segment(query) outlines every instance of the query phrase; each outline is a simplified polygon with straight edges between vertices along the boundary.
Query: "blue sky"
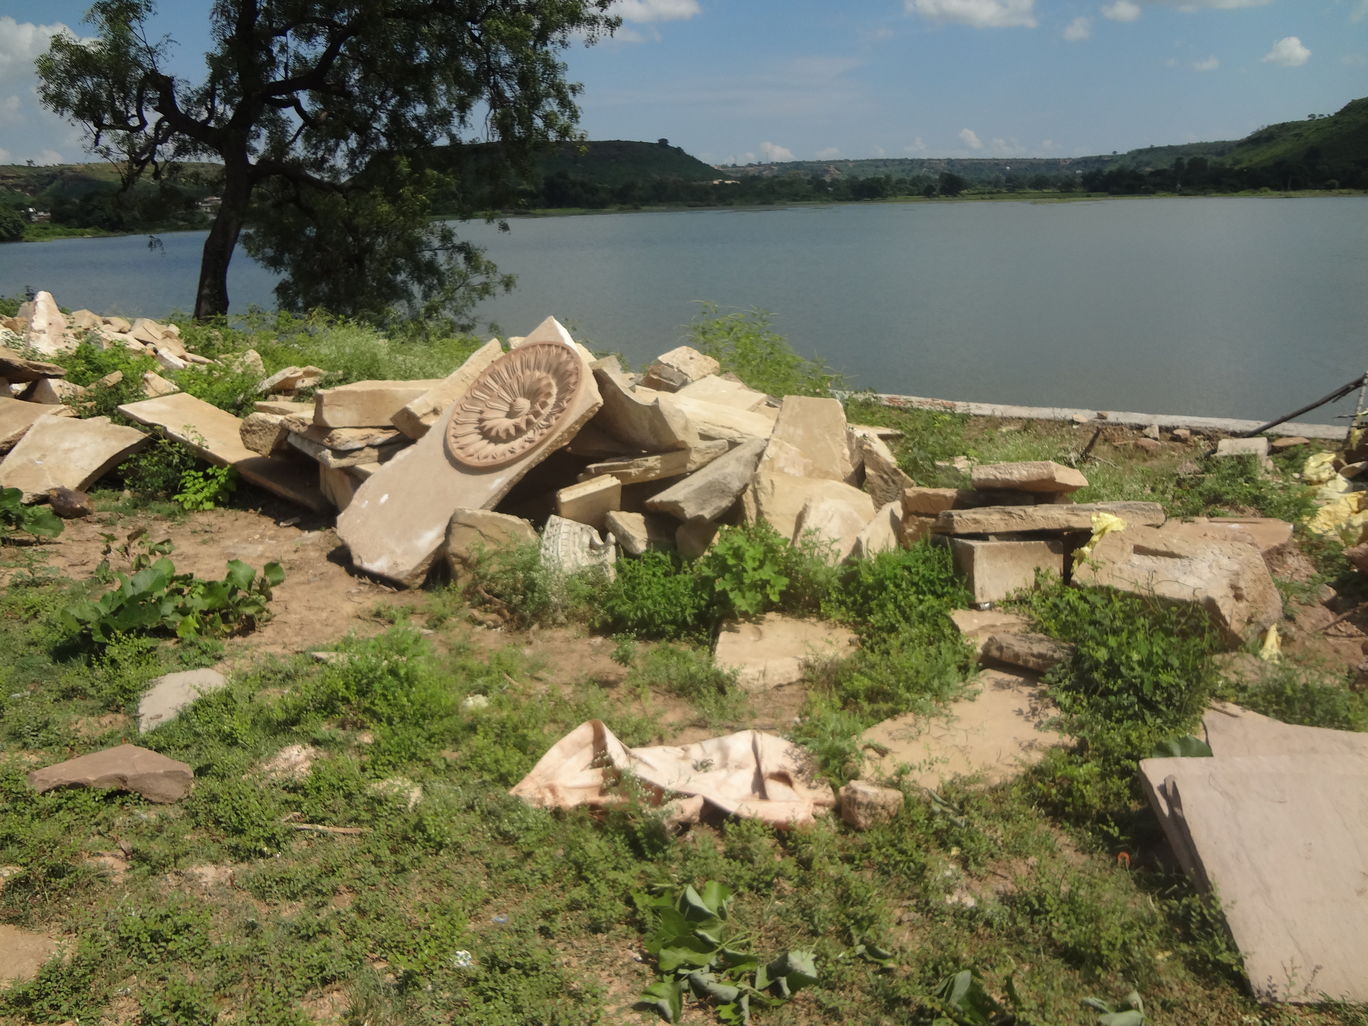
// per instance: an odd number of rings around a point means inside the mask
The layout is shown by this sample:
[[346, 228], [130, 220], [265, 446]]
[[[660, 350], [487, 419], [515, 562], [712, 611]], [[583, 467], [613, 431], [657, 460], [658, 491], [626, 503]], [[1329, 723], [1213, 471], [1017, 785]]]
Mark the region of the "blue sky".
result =
[[[900, 156], [1070, 156], [1121, 151], [1146, 145], [1241, 137], [1263, 124], [1331, 112], [1368, 92], [1368, 0], [845, 0], [618, 0], [625, 25], [613, 40], [565, 53], [571, 78], [584, 84], [582, 127], [591, 138], [654, 140], [662, 136], [709, 163]], [[38, 108], [31, 63], [58, 25], [80, 31], [86, 0], [4, 0], [0, 5], [0, 162], [84, 160], [80, 133]], [[208, 0], [162, 0], [155, 28], [180, 42], [182, 70], [192, 75], [206, 42]]]

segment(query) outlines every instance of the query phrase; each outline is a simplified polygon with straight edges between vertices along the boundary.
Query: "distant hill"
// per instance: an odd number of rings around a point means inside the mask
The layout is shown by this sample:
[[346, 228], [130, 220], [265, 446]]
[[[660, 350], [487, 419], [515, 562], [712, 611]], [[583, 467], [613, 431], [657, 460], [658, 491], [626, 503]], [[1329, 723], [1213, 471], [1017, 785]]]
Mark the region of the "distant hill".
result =
[[1346, 187], [1368, 187], [1368, 97], [1350, 102], [1334, 115], [1270, 125], [1257, 130], [1242, 140], [1186, 144], [1133, 150], [1114, 159], [1110, 166], [1124, 169], [1147, 170], [1172, 167], [1174, 160], [1201, 158], [1239, 170], [1256, 170], [1280, 167], [1303, 174], [1317, 184], [1333, 180]]
[[943, 173], [958, 175], [973, 185], [979, 185], [1000, 182], [1005, 175], [1029, 178], [1040, 175], [1055, 176], [1106, 167], [1115, 158], [1107, 157], [1015, 158], [883, 158], [800, 161], [726, 166], [721, 169], [730, 177], [790, 175], [815, 176], [828, 181], [879, 177], [904, 178], [935, 177]]

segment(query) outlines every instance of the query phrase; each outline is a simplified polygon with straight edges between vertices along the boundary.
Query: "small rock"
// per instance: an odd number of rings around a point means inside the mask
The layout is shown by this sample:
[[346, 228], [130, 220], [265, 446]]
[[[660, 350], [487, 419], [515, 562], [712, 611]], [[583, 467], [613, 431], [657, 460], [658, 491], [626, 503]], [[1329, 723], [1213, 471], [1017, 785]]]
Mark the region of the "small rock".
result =
[[853, 829], [865, 831], [877, 825], [888, 822], [895, 818], [904, 805], [904, 795], [900, 790], [861, 780], [854, 780], [844, 785], [838, 793], [838, 807], [842, 820]]
[[109, 790], [125, 790], [141, 794], [151, 802], [169, 803], [181, 800], [189, 791], [193, 777], [191, 766], [144, 748], [125, 744], [43, 768], [28, 774], [28, 783], [40, 793], [59, 787], [85, 787]]
[[1192, 438], [1192, 430], [1185, 428], [1177, 428], [1172, 431], [1171, 436], [1175, 441], [1184, 442], [1189, 442]]
[[84, 492], [64, 487], [55, 487], [48, 490], [47, 497], [52, 513], [63, 519], [75, 519], [91, 516], [95, 512], [91, 504], [90, 496]]
[[1132, 446], [1146, 452], [1157, 452], [1161, 451], [1163, 447], [1162, 442], [1148, 437], [1142, 437], [1132, 441]]
[[1071, 646], [1043, 635], [1031, 633], [994, 633], [983, 643], [982, 660], [1012, 667], [1019, 667], [1033, 672], [1044, 673], [1071, 658], [1074, 650]]
[[285, 747], [261, 764], [261, 772], [270, 779], [283, 780], [301, 780], [309, 775], [313, 762], [323, 754], [316, 748], [310, 745], [294, 744]]
[[1301, 436], [1291, 436], [1274, 439], [1270, 442], [1270, 449], [1274, 452], [1281, 452], [1293, 448], [1310, 445], [1311, 443], [1308, 438]]
[[151, 686], [140, 701], [138, 712], [140, 734], [175, 720], [181, 711], [195, 701], [201, 695], [227, 687], [227, 680], [221, 673], [208, 668], [166, 674], [151, 682]]
[[1152, 423], [1143, 429], [1142, 435], [1146, 438], [1154, 440], [1161, 440], [1160, 430], [1157, 423]]

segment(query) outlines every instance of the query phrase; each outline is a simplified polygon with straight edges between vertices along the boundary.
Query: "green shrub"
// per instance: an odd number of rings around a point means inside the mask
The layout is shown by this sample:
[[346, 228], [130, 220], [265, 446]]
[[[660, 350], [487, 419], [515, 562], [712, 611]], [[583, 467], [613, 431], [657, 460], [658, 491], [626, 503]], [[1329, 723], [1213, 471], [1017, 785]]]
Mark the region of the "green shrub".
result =
[[182, 473], [179, 491], [171, 498], [186, 511], [211, 510], [227, 504], [236, 488], [237, 482], [236, 471], [230, 466], [208, 466], [201, 469], [188, 470]]
[[465, 589], [467, 598], [474, 604], [491, 610], [507, 618], [511, 626], [520, 629], [554, 621], [558, 612], [554, 582], [551, 575], [542, 564], [539, 545], [534, 542], [525, 545], [502, 547], [478, 553], [469, 567], [471, 577]]
[[1290, 662], [1267, 666], [1264, 675], [1255, 681], [1242, 681], [1229, 688], [1229, 697], [1242, 706], [1284, 722], [1301, 725], [1360, 731], [1368, 730], [1368, 693], [1350, 690], [1344, 681], [1320, 674]]
[[779, 607], [791, 581], [784, 571], [790, 558], [788, 542], [765, 522], [754, 525], [721, 528], [707, 552], [693, 566], [701, 587], [707, 596], [712, 620], [718, 622], [728, 619], [754, 617]]
[[714, 304], [705, 304], [702, 314], [689, 328], [689, 344], [720, 362], [722, 371], [734, 373], [753, 388], [775, 396], [794, 395], [829, 396], [833, 388], [844, 387], [844, 378], [819, 360], [805, 358], [794, 352], [783, 337], [772, 330], [770, 313], [756, 309], [722, 314]]
[[61, 520], [46, 507], [24, 505], [22, 489], [6, 487], [0, 489], [0, 541], [7, 540], [16, 532], [27, 534], [35, 538], [55, 538], [61, 534], [64, 526]]
[[688, 566], [671, 553], [648, 551], [638, 558], [621, 560], [617, 564], [615, 578], [598, 597], [594, 618], [595, 627], [610, 633], [631, 635], [638, 638], [671, 640], [703, 636], [709, 629], [707, 596]]
[[1281, 519], [1294, 524], [1300, 523], [1315, 512], [1314, 490], [1302, 483], [1264, 470], [1255, 456], [1206, 458], [1198, 474], [1176, 479], [1172, 500], [1166, 504], [1173, 515], [1182, 516], [1225, 514], [1253, 514]]

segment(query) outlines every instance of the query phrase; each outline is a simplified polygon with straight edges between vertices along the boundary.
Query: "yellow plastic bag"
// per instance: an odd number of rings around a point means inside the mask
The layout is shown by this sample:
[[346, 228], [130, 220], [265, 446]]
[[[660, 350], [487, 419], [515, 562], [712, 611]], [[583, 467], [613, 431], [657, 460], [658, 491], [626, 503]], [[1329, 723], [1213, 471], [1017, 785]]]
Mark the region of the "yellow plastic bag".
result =
[[1109, 533], [1126, 529], [1127, 523], [1124, 519], [1109, 513], [1099, 512], [1093, 514], [1091, 518], [1092, 533], [1087, 543], [1075, 550], [1075, 560], [1080, 561], [1088, 559], [1098, 542]]
[[1273, 663], [1279, 662], [1281, 657], [1280, 640], [1276, 624], [1270, 626], [1266, 632], [1258, 655], [1261, 660]]

